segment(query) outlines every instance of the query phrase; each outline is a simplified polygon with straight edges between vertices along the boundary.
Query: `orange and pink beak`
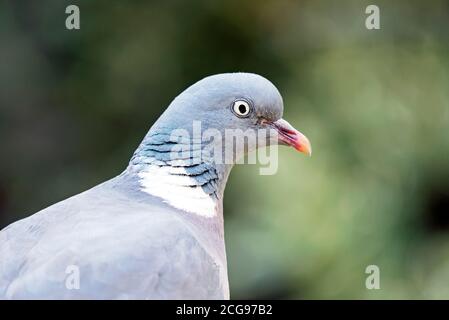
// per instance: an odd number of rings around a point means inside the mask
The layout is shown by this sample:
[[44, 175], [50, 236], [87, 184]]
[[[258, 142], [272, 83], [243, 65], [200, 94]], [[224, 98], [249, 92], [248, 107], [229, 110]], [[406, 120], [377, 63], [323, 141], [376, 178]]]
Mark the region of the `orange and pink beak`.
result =
[[312, 148], [310, 142], [307, 137], [290, 125], [286, 120], [281, 119], [269, 124], [277, 131], [278, 135], [278, 139], [280, 144], [291, 146], [300, 152], [305, 154], [311, 156], [312, 152]]

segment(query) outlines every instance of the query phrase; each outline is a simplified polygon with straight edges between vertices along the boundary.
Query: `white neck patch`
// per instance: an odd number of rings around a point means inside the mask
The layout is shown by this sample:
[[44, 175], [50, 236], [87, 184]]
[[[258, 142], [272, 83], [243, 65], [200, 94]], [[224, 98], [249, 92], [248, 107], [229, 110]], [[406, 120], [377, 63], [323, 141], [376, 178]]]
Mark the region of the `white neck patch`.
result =
[[[154, 196], [161, 198], [167, 203], [176, 208], [182, 210], [204, 217], [211, 218], [217, 215], [218, 206], [217, 202], [204, 191], [201, 186], [190, 187], [189, 185], [195, 185], [195, 180], [191, 177], [182, 174], [186, 174], [185, 168], [179, 167], [159, 167], [154, 165], [150, 165], [144, 170], [138, 173], [139, 181], [142, 191]], [[177, 173], [177, 175], [172, 174]]]

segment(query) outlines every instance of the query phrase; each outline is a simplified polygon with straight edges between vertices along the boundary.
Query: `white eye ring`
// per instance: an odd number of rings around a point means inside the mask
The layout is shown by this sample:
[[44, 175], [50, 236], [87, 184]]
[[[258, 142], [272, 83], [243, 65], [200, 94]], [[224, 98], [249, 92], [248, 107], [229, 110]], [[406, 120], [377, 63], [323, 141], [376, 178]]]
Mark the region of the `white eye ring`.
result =
[[237, 100], [233, 103], [232, 107], [232, 111], [239, 117], [244, 117], [248, 116], [251, 110], [250, 104], [247, 101], [243, 100]]

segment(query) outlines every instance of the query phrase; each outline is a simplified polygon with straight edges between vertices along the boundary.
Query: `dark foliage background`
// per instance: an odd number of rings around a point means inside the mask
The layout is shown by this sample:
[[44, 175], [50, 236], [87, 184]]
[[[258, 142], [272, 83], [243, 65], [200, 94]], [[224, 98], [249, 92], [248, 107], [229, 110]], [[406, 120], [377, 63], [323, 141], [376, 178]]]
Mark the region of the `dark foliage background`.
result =
[[[281, 149], [279, 173], [274, 176], [258, 176], [257, 166], [238, 166], [231, 175], [225, 199], [227, 247], [232, 298], [449, 298], [449, 25], [449, 4], [443, 1], [374, 1], [381, 9], [381, 30], [371, 31], [365, 28], [365, 7], [373, 1], [236, 1], [50, 1], [21, 1], [0, 2], [0, 228], [120, 173], [147, 130], [174, 97], [187, 86], [209, 74], [234, 71], [248, 71], [264, 75], [276, 84], [284, 96], [286, 118], [311, 138], [315, 153], [310, 160], [287, 149]], [[76, 3], [81, 9], [81, 30], [71, 31], [65, 29], [65, 6]], [[366, 290], [364, 269], [370, 264], [379, 265], [381, 272], [381, 290]]]

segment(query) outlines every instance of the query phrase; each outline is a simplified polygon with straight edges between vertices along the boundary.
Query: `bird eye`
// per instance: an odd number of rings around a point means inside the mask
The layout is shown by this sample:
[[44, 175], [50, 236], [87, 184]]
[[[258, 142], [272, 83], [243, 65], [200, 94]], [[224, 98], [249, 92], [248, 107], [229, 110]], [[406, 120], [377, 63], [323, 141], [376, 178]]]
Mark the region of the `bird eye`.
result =
[[248, 116], [251, 110], [250, 106], [248, 102], [244, 100], [238, 100], [233, 103], [232, 108], [233, 112], [239, 117], [244, 117]]

